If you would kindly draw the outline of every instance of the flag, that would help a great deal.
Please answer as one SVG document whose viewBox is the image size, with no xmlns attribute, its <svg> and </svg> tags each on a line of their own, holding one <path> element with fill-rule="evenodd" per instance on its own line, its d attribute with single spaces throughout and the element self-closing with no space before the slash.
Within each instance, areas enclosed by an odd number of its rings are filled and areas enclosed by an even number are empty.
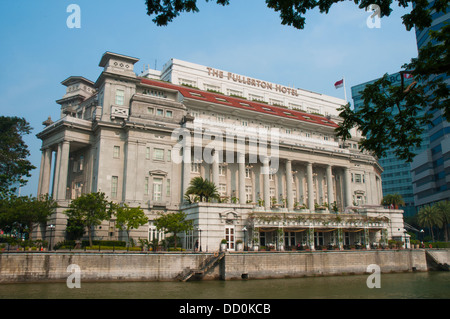
<svg viewBox="0 0 450 319">
<path fill-rule="evenodd" d="M 344 79 L 338 81 L 334 84 L 336 89 L 343 87 L 343 85 Z"/>
</svg>

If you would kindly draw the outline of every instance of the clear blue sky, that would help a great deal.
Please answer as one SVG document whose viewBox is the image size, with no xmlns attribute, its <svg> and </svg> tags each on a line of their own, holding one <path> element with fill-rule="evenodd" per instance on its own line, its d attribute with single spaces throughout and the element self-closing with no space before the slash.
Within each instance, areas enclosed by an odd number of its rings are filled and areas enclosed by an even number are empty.
<svg viewBox="0 0 450 319">
<path fill-rule="evenodd" d="M 31 152 L 30 160 L 37 167 L 28 183 L 22 190 L 21 195 L 36 194 L 41 154 L 40 150 L 41 142 L 35 136 L 43 127 L 42 123 L 50 115 L 54 121 L 59 118 L 59 105 L 54 102 L 63 96 L 65 89 L 60 82 L 70 76 L 81 75 L 95 82 L 101 71 L 98 65 L 103 52 L 110 51 L 140 58 L 135 70 L 138 74 L 146 63 L 159 68 L 172 57 L 284 85 L 288 85 L 329 95 L 344 98 L 344 89 L 334 89 L 334 83 L 345 75 L 348 100 L 351 100 L 350 87 L 379 77 L 386 73 L 398 72 L 402 65 L 417 55 L 417 50 L 414 31 L 407 32 L 399 19 L 407 10 L 395 7 L 391 17 L 381 18 L 381 28 L 368 28 L 366 21 L 369 13 L 359 9 L 350 1 L 335 5 L 327 15 L 314 11 L 306 14 L 306 29 L 300 30 L 281 25 L 279 14 L 267 8 L 263 0 L 231 0 L 229 6 L 223 7 L 212 2 L 199 1 L 200 13 L 184 13 L 167 27 L 157 27 L 146 13 L 145 0 L 69 0 L 47 0 L 43 1 L 21 0 L 0 0 L 0 59 L 1 63 L 0 80 L 0 109 L 2 115 L 14 115 L 27 118 L 34 130 L 32 134 L 25 138 Z M 69 29 L 66 24 L 67 17 L 71 14 L 66 12 L 67 6 L 73 3 L 81 7 L 81 29 Z"/>
</svg>

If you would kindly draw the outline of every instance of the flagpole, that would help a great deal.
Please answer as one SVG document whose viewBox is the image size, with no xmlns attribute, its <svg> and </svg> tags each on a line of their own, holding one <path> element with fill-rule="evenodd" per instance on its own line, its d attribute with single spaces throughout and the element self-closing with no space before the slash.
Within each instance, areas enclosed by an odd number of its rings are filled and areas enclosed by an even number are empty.
<svg viewBox="0 0 450 319">
<path fill-rule="evenodd" d="M 345 101 L 348 102 L 347 99 L 346 87 L 345 82 L 345 78 L 343 75 L 343 83 L 344 91 Z"/>
</svg>

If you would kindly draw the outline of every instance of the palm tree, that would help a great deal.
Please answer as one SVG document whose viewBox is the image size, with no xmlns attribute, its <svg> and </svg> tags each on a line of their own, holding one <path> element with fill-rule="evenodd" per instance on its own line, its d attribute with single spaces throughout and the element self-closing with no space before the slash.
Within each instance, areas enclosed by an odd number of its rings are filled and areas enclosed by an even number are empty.
<svg viewBox="0 0 450 319">
<path fill-rule="evenodd" d="M 434 238 L 433 227 L 436 226 L 440 227 L 441 224 L 442 226 L 442 218 L 436 206 L 425 206 L 419 210 L 418 216 L 418 221 L 419 225 L 425 227 L 429 227 L 431 234 L 433 243 L 434 242 Z"/>
<path fill-rule="evenodd" d="M 201 203 L 204 198 L 207 203 L 211 199 L 219 199 L 220 197 L 219 193 L 218 193 L 216 185 L 212 182 L 199 176 L 192 179 L 188 188 L 185 195 L 189 196 L 190 195 L 194 195 L 199 196 Z"/>
<path fill-rule="evenodd" d="M 442 222 L 442 227 L 444 228 L 445 240 L 447 242 L 449 238 L 448 233 L 448 226 L 450 222 L 450 201 L 446 200 L 447 201 L 441 201 L 435 204 L 436 209 L 441 218 Z"/>
<path fill-rule="evenodd" d="M 393 205 L 396 209 L 400 206 L 405 205 L 405 203 L 401 195 L 397 193 L 393 194 L 388 194 L 383 197 L 382 204 L 385 205 Z"/>
</svg>

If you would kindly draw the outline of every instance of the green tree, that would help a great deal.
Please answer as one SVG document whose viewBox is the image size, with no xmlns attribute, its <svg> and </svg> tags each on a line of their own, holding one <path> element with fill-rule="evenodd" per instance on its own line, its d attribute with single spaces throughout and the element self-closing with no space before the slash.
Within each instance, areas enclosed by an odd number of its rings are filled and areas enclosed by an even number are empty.
<svg viewBox="0 0 450 319">
<path fill-rule="evenodd" d="M 417 215 L 419 225 L 425 227 L 429 227 L 432 238 L 432 241 L 434 241 L 434 233 L 433 228 L 436 226 L 440 227 L 442 223 L 442 219 L 438 211 L 435 206 L 426 206 L 422 208 L 421 208 L 418 213 L 418 217 Z"/>
<path fill-rule="evenodd" d="M 440 219 L 442 220 L 442 225 L 444 229 L 445 238 L 445 242 L 449 240 L 449 235 L 448 226 L 450 223 L 450 201 L 446 200 L 447 201 L 441 201 L 437 203 L 434 205 L 436 209 L 438 214 L 440 215 Z"/>
<path fill-rule="evenodd" d="M 157 218 L 154 223 L 158 230 L 164 230 L 165 234 L 170 233 L 174 233 L 175 245 L 175 250 L 177 247 L 177 233 L 186 232 L 193 229 L 192 220 L 186 220 L 187 215 L 181 211 L 180 212 L 164 214 L 160 214 L 160 217 Z"/>
<path fill-rule="evenodd" d="M 87 228 L 90 246 L 92 246 L 92 231 L 93 227 L 100 225 L 102 221 L 109 219 L 111 216 L 115 207 L 113 203 L 107 200 L 105 194 L 101 192 L 93 193 L 84 194 L 70 202 L 69 208 L 65 212 L 69 219 L 77 221 Z"/>
<path fill-rule="evenodd" d="M 191 180 L 188 188 L 185 195 L 190 196 L 190 195 L 199 196 L 201 203 L 204 198 L 207 203 L 211 199 L 219 199 L 220 197 L 219 193 L 218 193 L 216 185 L 212 182 L 199 176 L 200 177 L 195 177 Z"/>
<path fill-rule="evenodd" d="M 407 88 L 400 86 L 395 88 L 386 76 L 375 83 L 366 87 L 362 93 L 364 106 L 357 111 L 351 109 L 349 104 L 342 106 L 340 115 L 344 120 L 335 131 L 344 141 L 351 138 L 351 129 L 356 127 L 365 134 L 360 149 L 370 151 L 379 157 L 384 157 L 387 149 L 394 148 L 396 156 L 407 161 L 412 161 L 415 155 L 412 147 L 417 147 L 421 145 L 422 141 L 421 135 L 424 125 L 429 123 L 431 113 L 436 110 L 442 109 L 446 119 L 450 122 L 450 88 L 442 78 L 450 76 L 450 24 L 429 32 L 432 39 L 419 53 L 418 57 L 403 65 L 404 72 L 410 73 L 414 77 L 415 83 Z M 304 16 L 309 10 L 318 9 L 322 13 L 328 13 L 332 6 L 342 0 L 266 0 L 266 6 L 280 13 L 281 23 L 299 29 L 304 29 L 306 20 Z M 426 0 L 400 0 L 397 6 L 405 8 L 411 7 L 411 11 L 401 17 L 405 28 L 409 31 L 415 27 L 420 30 L 431 26 L 432 14 L 445 12 L 449 6 L 449 0 L 434 0 L 431 4 Z M 166 25 L 183 12 L 198 12 L 197 0 L 146 0 L 147 15 L 155 15 L 154 22 L 160 26 Z M 393 10 L 393 2 L 389 0 L 353 0 L 355 4 L 362 10 L 373 4 L 379 5 L 381 17 L 389 16 Z M 215 0 L 216 4 L 229 5 L 230 0 Z M 392 116 L 394 108 L 399 115 Z"/>
<path fill-rule="evenodd" d="M 148 218 L 140 207 L 130 207 L 124 203 L 123 206 L 117 206 L 116 211 L 116 227 L 121 230 L 125 230 L 127 234 L 127 242 L 129 242 L 129 233 L 131 229 L 136 229 L 145 224 L 148 223 Z"/>
<path fill-rule="evenodd" d="M 401 195 L 397 193 L 393 194 L 388 194 L 384 196 L 382 201 L 382 205 L 393 205 L 396 209 L 400 206 L 405 205 L 405 203 Z"/>
<path fill-rule="evenodd" d="M 67 219 L 66 234 L 66 238 L 69 240 L 78 240 L 84 236 L 85 232 L 85 227 L 83 221 L 77 217 L 71 217 Z"/>
<path fill-rule="evenodd" d="M 2 229 L 15 230 L 20 233 L 25 234 L 28 239 L 32 240 L 33 229 L 39 224 L 45 224 L 47 221 L 49 216 L 54 212 L 58 205 L 54 200 L 47 195 L 43 195 L 39 197 L 25 196 L 18 197 L 13 195 L 2 199 L 0 205 L 0 226 Z"/>
<path fill-rule="evenodd" d="M 7 195 L 16 192 L 16 184 L 25 185 L 27 182 L 26 177 L 30 177 L 30 171 L 36 168 L 27 158 L 30 154 L 28 148 L 23 139 L 24 135 L 30 134 L 32 129 L 24 118 L 0 116 L 0 196 L 9 196 Z"/>
</svg>

